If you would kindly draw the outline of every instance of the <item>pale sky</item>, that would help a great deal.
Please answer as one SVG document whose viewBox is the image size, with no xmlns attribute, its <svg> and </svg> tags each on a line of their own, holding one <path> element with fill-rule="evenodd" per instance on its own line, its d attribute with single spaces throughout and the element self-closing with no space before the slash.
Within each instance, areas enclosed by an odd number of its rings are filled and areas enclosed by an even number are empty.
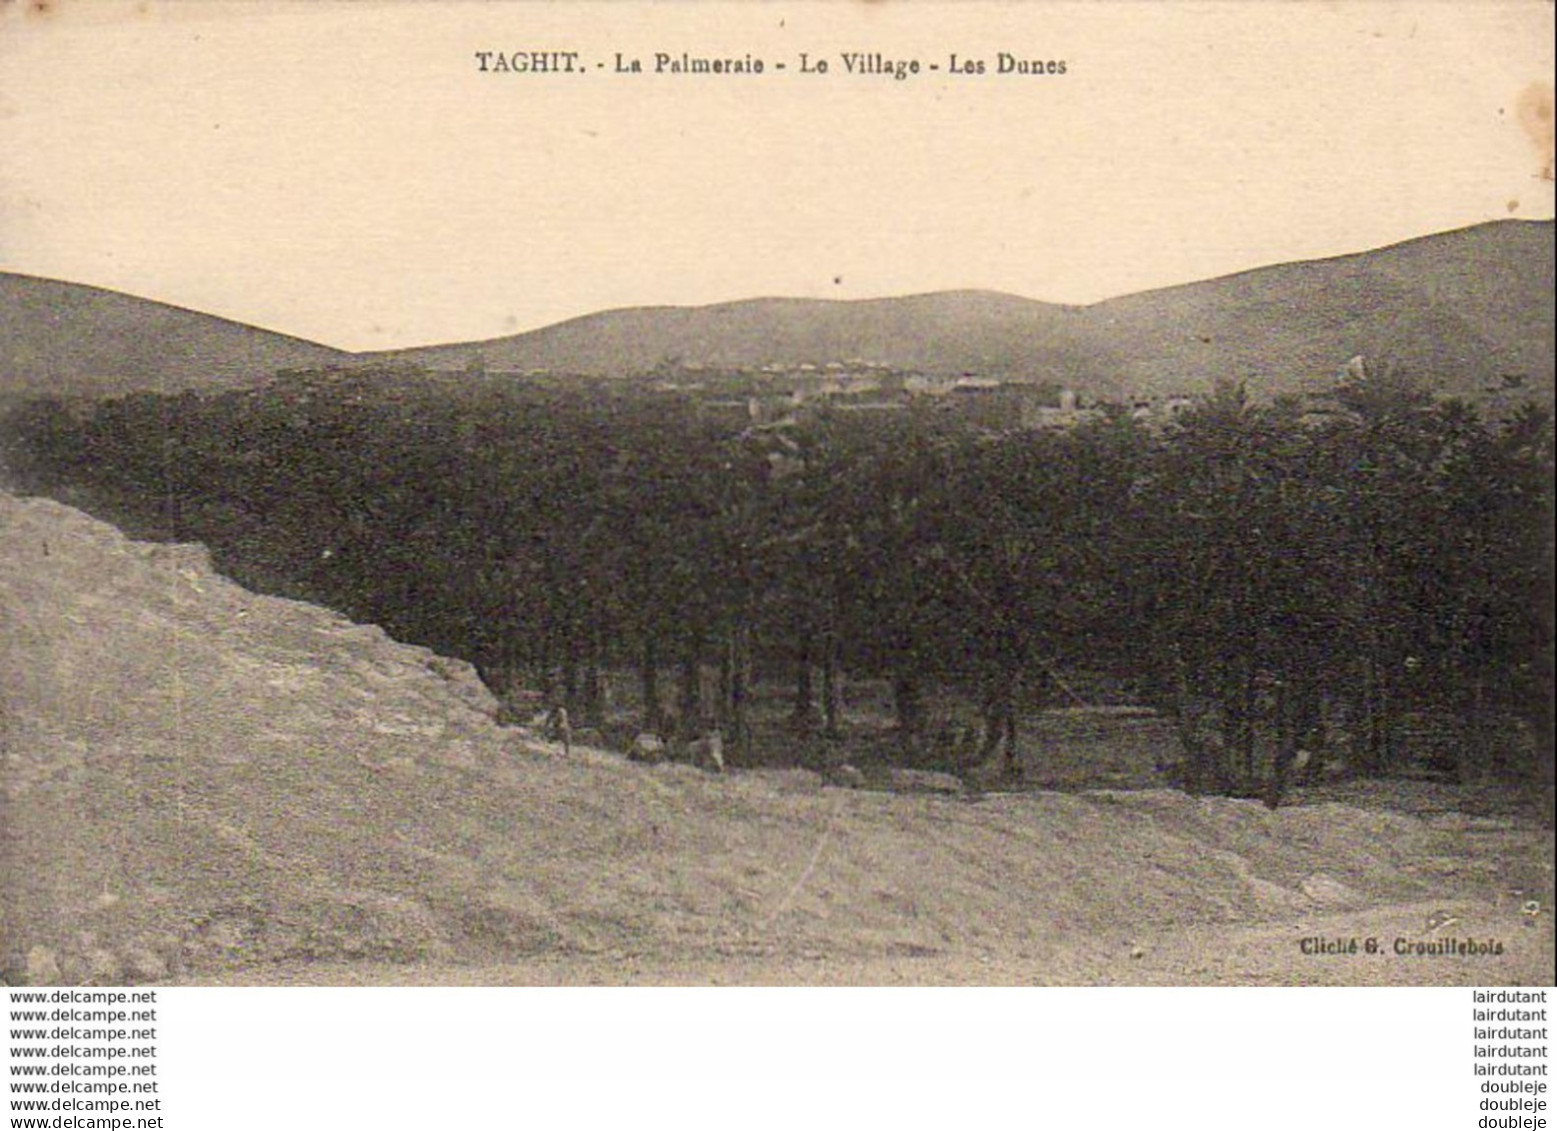
<svg viewBox="0 0 1557 1131">
<path fill-rule="evenodd" d="M 937 3 L 897 0 L 857 3 L 488 3 L 0 0 L 0 269 L 112 287 L 354 350 L 501 336 L 612 306 L 710 303 L 760 295 L 861 298 L 973 286 L 1051 301 L 1082 302 L 1294 259 L 1342 254 L 1497 218 L 1551 218 L 1553 10 L 1549 3 Z M 762 57 L 763 76 L 614 75 L 616 51 L 653 65 L 653 52 Z M 479 74 L 476 51 L 576 50 L 584 74 Z M 996 66 L 998 52 L 1066 63 L 1066 75 L 949 75 L 950 54 Z M 878 52 L 941 67 L 904 80 L 844 74 L 841 52 Z M 799 53 L 830 62 L 828 76 L 800 74 Z"/>
</svg>

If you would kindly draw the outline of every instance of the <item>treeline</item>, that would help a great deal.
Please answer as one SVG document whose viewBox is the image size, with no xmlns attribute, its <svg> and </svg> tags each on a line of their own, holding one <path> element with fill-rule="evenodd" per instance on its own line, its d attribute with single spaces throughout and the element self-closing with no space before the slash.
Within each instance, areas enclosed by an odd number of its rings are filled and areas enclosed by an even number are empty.
<svg viewBox="0 0 1557 1131">
<path fill-rule="evenodd" d="M 1405 717 L 1429 710 L 1454 723 L 1471 768 L 1531 773 L 1550 796 L 1552 735 L 1552 426 L 1540 409 L 1495 426 L 1393 373 L 1357 368 L 1322 401 L 1257 403 L 1226 387 L 1164 429 L 1144 429 L 1119 412 L 1064 431 L 979 430 L 928 408 L 872 413 L 814 408 L 768 424 L 721 423 L 684 396 L 640 393 L 619 383 L 506 382 L 387 372 L 292 375 L 260 389 L 216 395 L 135 396 L 83 405 L 38 399 L 13 410 L 4 426 L 6 474 L 19 489 L 53 493 L 105 513 L 140 535 L 207 542 L 223 568 L 251 585 L 319 601 L 475 663 L 495 686 L 523 682 L 569 704 L 577 719 L 600 714 L 602 672 L 636 670 L 649 729 L 720 727 L 737 762 L 748 739 L 756 676 L 787 680 L 798 728 L 839 731 L 841 673 L 889 680 L 903 747 L 926 741 L 928 697 L 950 688 L 980 708 L 977 758 L 1015 757 L 1021 704 L 1062 693 L 1066 671 L 1109 671 L 1180 723 L 1188 787 L 1279 794 L 1303 749 L 1342 743 L 1356 772 L 1388 771 Z M 1532 765 L 1498 767 L 1507 745 L 1485 739 L 1511 716 L 1525 721 L 1538 753 Z"/>
</svg>

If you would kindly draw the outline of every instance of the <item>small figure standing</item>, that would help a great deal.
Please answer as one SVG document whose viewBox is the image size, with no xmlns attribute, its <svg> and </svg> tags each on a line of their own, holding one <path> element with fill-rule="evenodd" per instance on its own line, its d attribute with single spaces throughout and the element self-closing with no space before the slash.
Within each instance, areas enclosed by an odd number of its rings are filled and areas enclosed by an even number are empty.
<svg viewBox="0 0 1557 1131">
<path fill-rule="evenodd" d="M 687 749 L 690 761 L 696 767 L 716 773 L 723 773 L 725 769 L 721 731 L 716 728 L 707 732 L 701 737 L 689 743 Z"/>
<path fill-rule="evenodd" d="M 572 734 L 568 713 L 565 707 L 559 704 L 550 713 L 547 730 L 548 738 L 554 741 L 559 741 L 563 744 L 565 754 L 570 755 Z"/>
</svg>

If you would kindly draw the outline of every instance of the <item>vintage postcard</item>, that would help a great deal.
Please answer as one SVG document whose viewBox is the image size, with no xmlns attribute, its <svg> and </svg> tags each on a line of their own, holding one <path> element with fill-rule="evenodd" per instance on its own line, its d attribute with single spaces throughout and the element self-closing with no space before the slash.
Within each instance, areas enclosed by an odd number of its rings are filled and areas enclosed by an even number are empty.
<svg viewBox="0 0 1557 1131">
<path fill-rule="evenodd" d="M 1548 3 L 564 3 L 4 0 L 0 28 L 0 979 L 10 986 L 465 985 L 1550 986 L 1553 967 L 1552 492 L 1553 319 L 1552 8 Z"/>
</svg>

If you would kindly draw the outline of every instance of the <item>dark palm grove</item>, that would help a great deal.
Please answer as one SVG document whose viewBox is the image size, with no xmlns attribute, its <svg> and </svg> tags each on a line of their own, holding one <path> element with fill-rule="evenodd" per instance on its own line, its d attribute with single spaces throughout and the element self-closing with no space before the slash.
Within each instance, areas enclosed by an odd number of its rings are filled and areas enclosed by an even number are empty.
<svg viewBox="0 0 1557 1131">
<path fill-rule="evenodd" d="M 754 704 L 782 689 L 795 761 L 849 740 L 842 705 L 845 676 L 889 687 L 896 722 L 881 755 L 925 765 L 1017 764 L 1023 712 L 1077 698 L 1085 685 L 1176 719 L 1186 789 L 1279 797 L 1303 773 L 1394 773 L 1412 754 L 1410 737 L 1429 727 L 1454 752 L 1444 772 L 1509 776 L 1552 802 L 1553 427 L 1535 407 L 1495 423 L 1386 369 L 1354 373 L 1325 397 L 1257 403 L 1230 385 L 1162 427 L 1144 427 L 1120 409 L 1065 430 L 996 429 L 930 410 L 865 414 L 822 404 L 758 426 L 716 419 L 688 397 L 608 382 L 436 375 L 405 369 L 296 374 L 239 392 L 21 402 L 0 427 L 5 475 L 14 489 L 52 494 L 111 517 L 138 535 L 206 542 L 225 571 L 256 587 L 329 604 L 405 638 L 472 660 L 500 693 L 527 686 L 595 727 L 612 721 L 606 686 L 632 673 L 634 726 L 669 733 L 719 725 L 734 764 L 770 759 L 754 738 Z M 977 727 L 947 725 L 948 701 L 965 704 Z"/>
</svg>

